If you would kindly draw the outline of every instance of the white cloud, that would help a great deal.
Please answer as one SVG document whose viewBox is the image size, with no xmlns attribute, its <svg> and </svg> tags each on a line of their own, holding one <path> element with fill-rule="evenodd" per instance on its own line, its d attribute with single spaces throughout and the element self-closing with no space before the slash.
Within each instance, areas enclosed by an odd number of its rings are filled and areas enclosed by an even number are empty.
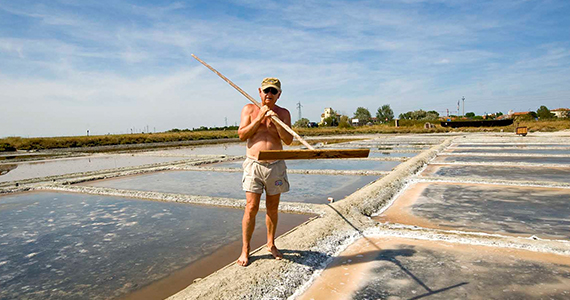
<svg viewBox="0 0 570 300">
<path fill-rule="evenodd" d="M 558 99 L 570 93 L 570 41 L 562 28 L 568 28 L 568 19 L 544 18 L 554 11 L 568 11 L 568 5 L 561 1 L 544 2 L 446 1 L 338 1 L 230 1 L 231 9 L 222 5 L 212 8 L 184 2 L 147 4 L 108 1 L 87 3 L 82 1 L 62 0 L 51 4 L 2 3 L 0 13 L 17 19 L 29 27 L 26 34 L 15 28 L 0 28 L 0 88 L 3 92 L 1 118 L 6 121 L 0 130 L 0 135 L 37 135 L 82 134 L 85 127 L 90 127 L 93 134 L 124 131 L 135 126 L 147 125 L 162 130 L 178 127 L 222 126 L 226 116 L 231 124 L 238 122 L 240 109 L 248 101 L 189 56 L 196 53 L 255 97 L 259 82 L 263 77 L 278 76 L 283 80 L 284 92 L 280 104 L 289 108 L 296 120 L 295 103 L 303 102 L 303 116 L 317 120 L 324 107 L 331 107 L 351 115 L 358 106 L 368 107 L 372 112 L 384 104 L 390 104 L 396 113 L 422 108 L 443 111 L 454 108 L 459 98 L 465 95 L 471 109 L 480 113 L 489 110 L 527 110 L 529 105 L 563 106 Z"/>
</svg>

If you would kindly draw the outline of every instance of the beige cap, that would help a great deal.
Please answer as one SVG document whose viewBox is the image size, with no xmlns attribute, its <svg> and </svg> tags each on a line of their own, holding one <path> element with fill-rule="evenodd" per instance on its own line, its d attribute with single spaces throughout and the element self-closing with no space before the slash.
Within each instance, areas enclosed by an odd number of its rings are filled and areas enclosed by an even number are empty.
<svg viewBox="0 0 570 300">
<path fill-rule="evenodd" d="M 273 87 L 277 89 L 277 90 L 281 92 L 281 84 L 280 80 L 276 78 L 268 77 L 269 78 L 264 78 L 261 84 L 261 89 L 264 90 L 269 87 Z"/>
</svg>

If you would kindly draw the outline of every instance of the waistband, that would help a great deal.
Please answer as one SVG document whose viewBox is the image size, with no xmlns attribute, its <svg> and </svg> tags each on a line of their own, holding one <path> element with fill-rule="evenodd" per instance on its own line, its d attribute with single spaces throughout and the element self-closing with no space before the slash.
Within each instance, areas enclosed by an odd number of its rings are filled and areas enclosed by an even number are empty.
<svg viewBox="0 0 570 300">
<path fill-rule="evenodd" d="M 261 162 L 252 157 L 246 156 L 246 161 L 251 161 L 258 164 L 266 166 L 272 165 L 280 162 L 284 160 L 278 160 L 270 162 Z"/>
</svg>

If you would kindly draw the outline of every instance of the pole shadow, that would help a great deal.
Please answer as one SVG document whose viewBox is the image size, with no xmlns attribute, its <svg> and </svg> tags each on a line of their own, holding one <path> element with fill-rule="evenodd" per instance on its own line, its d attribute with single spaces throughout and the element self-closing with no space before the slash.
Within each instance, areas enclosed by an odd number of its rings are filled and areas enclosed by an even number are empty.
<svg viewBox="0 0 570 300">
<path fill-rule="evenodd" d="M 411 249 L 399 249 L 395 250 L 389 249 L 382 249 L 362 233 L 364 232 L 355 226 L 343 215 L 339 211 L 329 204 L 326 205 L 335 212 L 349 225 L 359 233 L 361 237 L 365 239 L 371 245 L 379 251 L 379 255 L 373 260 L 383 260 L 391 262 L 398 266 L 401 270 L 409 276 L 418 284 L 428 292 L 409 299 L 418 299 L 439 293 L 455 288 L 468 284 L 468 282 L 462 282 L 458 284 L 443 288 L 434 290 L 429 287 L 419 278 L 415 275 L 402 264 L 397 258 L 398 256 L 409 257 L 413 256 L 416 252 L 415 250 Z"/>
</svg>

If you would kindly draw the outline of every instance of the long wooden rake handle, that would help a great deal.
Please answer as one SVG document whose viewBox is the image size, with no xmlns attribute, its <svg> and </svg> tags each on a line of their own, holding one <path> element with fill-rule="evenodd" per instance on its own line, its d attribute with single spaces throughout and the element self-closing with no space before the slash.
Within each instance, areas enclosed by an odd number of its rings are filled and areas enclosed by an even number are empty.
<svg viewBox="0 0 570 300">
<path fill-rule="evenodd" d="M 248 99 L 253 103 L 260 108 L 262 107 L 261 104 L 235 84 L 230 80 L 205 62 L 203 61 L 193 54 L 190 55 L 220 77 Z M 299 141 L 309 149 L 314 151 L 314 148 L 302 138 L 286 124 L 282 121 L 276 116 L 271 116 L 272 121 L 278 124 L 287 131 L 291 134 Z"/>
</svg>

